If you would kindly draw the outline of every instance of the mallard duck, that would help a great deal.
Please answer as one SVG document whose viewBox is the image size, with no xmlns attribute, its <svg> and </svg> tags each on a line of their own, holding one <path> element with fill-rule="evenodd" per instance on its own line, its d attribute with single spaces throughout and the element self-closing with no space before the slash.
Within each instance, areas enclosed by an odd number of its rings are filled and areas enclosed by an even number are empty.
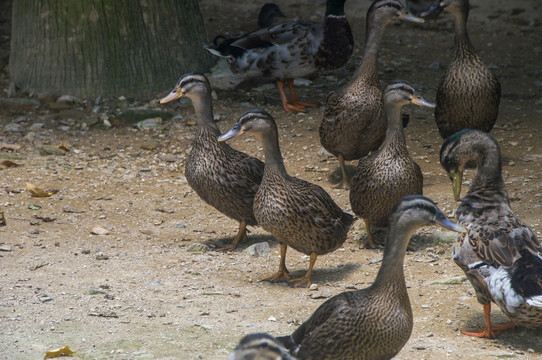
<svg viewBox="0 0 542 360">
<path fill-rule="evenodd" d="M 228 360 L 296 360 L 287 351 L 282 344 L 269 334 L 263 333 L 257 333 L 244 336 L 229 357 Z"/>
<path fill-rule="evenodd" d="M 206 47 L 212 54 L 227 60 L 233 73 L 239 74 L 247 78 L 259 76 L 266 76 L 276 80 L 281 100 L 285 111 L 289 113 L 306 112 L 305 107 L 316 105 L 299 101 L 293 85 L 293 79 L 306 76 L 318 71 L 339 68 L 347 62 L 353 50 L 353 36 L 344 12 L 344 6 L 345 0 L 327 0 L 327 5 L 324 23 L 316 23 L 305 21 L 293 21 L 258 30 L 242 36 L 230 45 L 233 49 L 226 51 L 220 51 L 212 45 Z M 290 91 L 290 99 L 288 100 L 284 90 L 285 81 Z"/>
<path fill-rule="evenodd" d="M 467 193 L 456 212 L 460 224 L 467 228 L 467 233 L 459 235 L 453 247 L 453 259 L 465 273 L 475 290 L 478 301 L 484 308 L 486 328 L 473 332 L 462 333 L 479 337 L 495 337 L 503 330 L 519 325 L 529 327 L 542 327 L 542 246 L 532 230 L 517 218 L 510 206 L 501 169 L 501 158 L 499 145 L 490 135 L 482 131 L 464 130 L 449 137 L 442 146 L 440 154 L 440 162 L 452 180 L 454 197 L 458 201 L 460 197 L 463 171 L 467 169 L 476 169 L 476 174 Z M 490 320 L 491 302 L 496 303 L 512 322 L 505 324 L 492 324 Z"/>
<path fill-rule="evenodd" d="M 360 290 L 343 292 L 325 301 L 292 335 L 278 338 L 297 359 L 391 359 L 401 350 L 410 337 L 413 325 L 413 316 L 404 276 L 403 266 L 405 253 L 411 236 L 419 227 L 435 224 L 442 226 L 453 231 L 465 231 L 463 227 L 449 220 L 430 199 L 422 196 L 407 196 L 395 206 L 390 216 L 390 230 L 385 247 L 382 263 L 374 282 L 370 287 Z"/>
<path fill-rule="evenodd" d="M 265 160 L 265 168 L 263 178 L 254 200 L 254 212 L 256 219 L 261 227 L 275 236 L 280 245 L 280 265 L 277 273 L 264 279 L 272 282 L 287 281 L 294 286 L 309 286 L 311 272 L 318 255 L 322 255 L 333 251 L 343 244 L 349 229 L 354 220 L 353 216 L 344 212 L 333 200 L 327 192 L 319 186 L 289 175 L 285 168 L 279 145 L 278 132 L 274 119 L 266 112 L 262 110 L 252 110 L 244 113 L 230 131 L 219 137 L 218 141 L 225 141 L 246 132 L 254 134 L 263 145 Z M 288 246 L 311 257 L 308 271 L 303 277 L 290 280 L 285 263 L 286 250 Z"/>
<path fill-rule="evenodd" d="M 236 248 L 240 240 L 247 238 L 246 229 L 247 225 L 254 226 L 258 225 L 253 210 L 253 200 L 262 178 L 264 169 L 263 162 L 242 152 L 236 150 L 224 143 L 219 143 L 216 139 L 221 133 L 214 120 L 210 85 L 207 78 L 203 74 L 197 73 L 188 73 L 181 77 L 173 90 L 165 97 L 160 100 L 161 105 L 182 97 L 190 98 L 195 110 L 198 129 L 192 144 L 192 149 L 185 164 L 185 176 L 188 183 L 201 199 L 224 214 L 240 223 L 238 232 L 231 243 L 220 250 L 232 250 Z"/>
<path fill-rule="evenodd" d="M 484 63 L 469 39 L 466 26 L 469 10 L 469 0 L 438 0 L 421 16 L 426 16 L 435 12 L 443 10 L 452 14 L 455 22 L 455 37 L 452 58 L 445 75 L 438 88 L 436 96 L 435 120 L 441 136 L 445 139 L 456 132 L 465 129 L 475 129 L 489 132 L 493 127 L 497 119 L 501 93 L 500 83 Z"/>
<path fill-rule="evenodd" d="M 345 86 L 330 94 L 327 100 L 323 118 L 319 127 L 320 141 L 324 148 L 337 157 L 342 171 L 342 181 L 335 185 L 336 188 L 349 187 L 350 179 L 345 167 L 345 160 L 359 159 L 380 146 L 384 138 L 386 130 L 386 120 L 384 115 L 382 99 L 382 92 L 379 82 L 377 68 L 377 57 L 384 31 L 387 25 L 395 19 L 399 19 L 417 22 L 423 22 L 423 20 L 407 14 L 401 3 L 396 0 L 375 0 L 369 8 L 367 13 L 365 46 L 362 63 L 358 68 L 351 81 Z"/>
<path fill-rule="evenodd" d="M 259 13 L 257 23 L 259 29 L 264 28 L 272 26 L 278 17 L 286 17 L 283 13 L 278 5 L 273 3 L 265 3 L 261 8 Z M 232 47 L 231 44 L 239 39 L 243 35 L 231 38 L 227 38 L 223 35 L 219 35 L 214 38 L 213 43 L 213 49 L 219 52 L 224 55 L 228 54 L 233 48 L 233 52 L 234 50 L 239 48 Z M 219 42 L 220 38 L 223 41 Z"/>
<path fill-rule="evenodd" d="M 363 246 L 370 248 L 375 247 L 376 243 L 373 238 L 369 226 L 387 227 L 389 216 L 395 204 L 406 195 L 422 194 L 423 176 L 419 166 L 412 158 L 409 153 L 405 142 L 401 116 L 401 110 L 404 105 L 411 104 L 428 107 L 434 107 L 433 103 L 426 101 L 412 85 L 405 81 L 397 80 L 392 82 L 386 87 L 383 98 L 385 111 L 387 119 L 387 129 L 384 141 L 377 151 L 359 160 L 351 185 L 350 200 L 353 212 L 365 221 L 367 233 L 367 240 Z"/>
</svg>

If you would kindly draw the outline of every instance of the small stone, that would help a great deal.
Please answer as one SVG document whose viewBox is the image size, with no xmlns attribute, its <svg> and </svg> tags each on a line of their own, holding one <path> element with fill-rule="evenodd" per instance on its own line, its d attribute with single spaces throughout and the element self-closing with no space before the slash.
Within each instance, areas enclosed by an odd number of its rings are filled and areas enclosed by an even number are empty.
<svg viewBox="0 0 542 360">
<path fill-rule="evenodd" d="M 161 154 L 158 156 L 160 160 L 167 162 L 176 162 L 178 159 L 178 157 L 172 154 Z"/>
<path fill-rule="evenodd" d="M 4 130 L 5 132 L 13 134 L 20 133 L 24 133 L 25 131 L 24 127 L 22 125 L 15 123 L 10 123 L 6 125 L 5 124 Z"/>
<path fill-rule="evenodd" d="M 175 225 L 175 228 L 187 228 L 187 227 L 182 221 L 178 221 Z"/>
<path fill-rule="evenodd" d="M 100 226 L 96 226 L 92 228 L 91 233 L 91 234 L 98 235 L 106 235 L 110 233 L 110 231 Z"/>
<path fill-rule="evenodd" d="M 319 287 L 318 286 L 317 284 L 313 283 L 312 283 L 309 288 L 310 291 L 317 291 Z"/>
<path fill-rule="evenodd" d="M 277 320 L 274 316 L 270 316 L 268 319 L 268 321 L 276 322 Z"/>
<path fill-rule="evenodd" d="M 28 232 L 31 234 L 35 235 L 40 233 L 40 231 L 36 228 L 30 228 Z"/>
<path fill-rule="evenodd" d="M 8 245 L 2 245 L 4 246 L 0 246 L 0 251 L 5 252 L 10 252 L 12 251 L 12 247 Z"/>
<path fill-rule="evenodd" d="M 96 260 L 108 260 L 109 258 L 109 256 L 101 253 L 96 255 Z"/>
<path fill-rule="evenodd" d="M 28 121 L 28 117 L 23 115 L 21 116 L 19 116 L 12 121 L 12 123 L 19 124 L 23 122 L 24 122 Z"/>
<path fill-rule="evenodd" d="M 143 142 L 143 144 L 139 147 L 144 150 L 154 150 L 158 147 L 158 143 L 154 140 L 153 139 L 149 139 Z"/>
<path fill-rule="evenodd" d="M 71 95 L 61 95 L 56 101 L 57 103 L 76 104 L 80 103 L 81 101 L 81 100 Z"/>
<path fill-rule="evenodd" d="M 135 310 L 138 312 L 143 312 L 144 310 L 144 308 L 140 306 L 141 307 L 139 307 Z"/>
<path fill-rule="evenodd" d="M 45 125 L 44 123 L 34 123 L 29 127 L 29 131 L 36 132 L 37 132 L 43 129 Z"/>
<path fill-rule="evenodd" d="M 42 302 L 48 302 L 53 300 L 53 298 L 46 296 L 42 297 L 41 297 L 38 299 Z"/>
<path fill-rule="evenodd" d="M 193 253 L 204 253 L 208 251 L 209 249 L 209 248 L 206 244 L 198 243 L 193 243 L 188 247 L 187 251 Z"/>
<path fill-rule="evenodd" d="M 422 305 L 421 307 L 425 309 L 427 309 L 431 307 L 428 305 Z"/>
<path fill-rule="evenodd" d="M 41 156 L 48 156 L 52 155 L 57 156 L 65 156 L 66 152 L 55 146 L 51 145 L 43 145 L 40 149 L 39 151 Z"/>
<path fill-rule="evenodd" d="M 154 130 L 159 128 L 162 124 L 162 118 L 160 117 L 154 117 L 156 118 L 152 118 L 146 119 L 137 123 L 136 122 L 136 127 L 141 130 Z"/>
<path fill-rule="evenodd" d="M 260 242 L 262 243 L 257 243 L 252 245 L 248 247 L 244 250 L 243 251 L 251 256 L 258 257 L 265 257 L 269 256 L 270 251 L 269 244 L 266 242 Z"/>
<path fill-rule="evenodd" d="M 446 324 L 451 325 L 452 324 L 452 320 L 448 319 L 446 320 Z"/>
</svg>

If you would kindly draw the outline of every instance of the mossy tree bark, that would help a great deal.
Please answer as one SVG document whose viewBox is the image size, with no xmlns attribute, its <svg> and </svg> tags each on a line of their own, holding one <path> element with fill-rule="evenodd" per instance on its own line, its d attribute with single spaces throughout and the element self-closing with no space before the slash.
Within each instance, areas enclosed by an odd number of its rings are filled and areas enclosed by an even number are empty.
<svg viewBox="0 0 542 360">
<path fill-rule="evenodd" d="M 208 40 L 197 0 L 162 0 L 158 1 L 138 0 L 14 0 L 12 12 L 12 33 L 9 69 L 11 83 L 20 89 L 57 94 L 68 94 L 86 98 L 117 96 L 147 98 L 170 89 L 183 73 L 191 71 L 206 71 L 210 68 L 211 58 L 201 46 Z"/>
</svg>

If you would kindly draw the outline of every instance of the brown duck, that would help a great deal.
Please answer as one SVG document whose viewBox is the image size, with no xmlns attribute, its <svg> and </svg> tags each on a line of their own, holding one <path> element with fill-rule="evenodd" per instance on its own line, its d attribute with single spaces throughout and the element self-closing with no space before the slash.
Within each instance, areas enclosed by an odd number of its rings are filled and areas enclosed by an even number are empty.
<svg viewBox="0 0 542 360">
<path fill-rule="evenodd" d="M 344 243 L 349 229 L 354 220 L 353 216 L 344 212 L 333 200 L 327 192 L 319 186 L 289 175 L 285 168 L 279 145 L 278 132 L 275 121 L 267 112 L 260 110 L 252 110 L 244 113 L 230 131 L 219 137 L 219 141 L 225 141 L 246 132 L 253 134 L 262 143 L 265 156 L 265 168 L 263 178 L 254 200 L 254 213 L 259 225 L 264 229 L 274 235 L 280 246 L 280 264 L 278 272 L 264 279 L 272 282 L 287 281 L 294 286 L 309 286 L 311 273 L 318 256 L 334 251 Z M 285 262 L 286 252 L 288 246 L 311 257 L 308 271 L 303 277 L 290 280 Z"/>
<path fill-rule="evenodd" d="M 501 91 L 500 83 L 484 63 L 469 39 L 466 25 L 469 12 L 469 0 L 438 0 L 426 11 L 420 15 L 425 16 L 443 10 L 453 15 L 455 24 L 455 37 L 452 58 L 445 75 L 438 87 L 436 97 L 435 120 L 441 136 L 445 139 L 456 132 L 465 129 L 475 129 L 488 132 L 493 128 L 498 116 Z"/>
<path fill-rule="evenodd" d="M 386 122 L 382 100 L 382 91 L 379 83 L 377 67 L 378 53 L 385 29 L 388 24 L 397 19 L 423 23 L 423 19 L 417 18 L 407 14 L 401 3 L 396 0 L 377 0 L 372 3 L 367 12 L 365 47 L 362 62 L 350 82 L 345 86 L 330 94 L 327 100 L 323 118 L 319 127 L 320 141 L 324 148 L 337 157 L 342 171 L 342 181 L 333 186 L 337 188 L 348 188 L 350 184 L 350 176 L 346 173 L 345 160 L 355 160 L 365 156 L 371 151 L 378 149 L 384 139 L 386 131 Z"/>
<path fill-rule="evenodd" d="M 388 125 L 384 141 L 377 151 L 359 160 L 354 177 L 352 179 L 350 194 L 350 202 L 354 213 L 365 220 L 367 235 L 367 240 L 364 246 L 371 248 L 376 245 L 370 230 L 371 225 L 379 227 L 387 227 L 389 216 L 395 204 L 406 195 L 422 194 L 423 182 L 423 176 L 419 166 L 411 157 L 406 146 L 401 116 L 401 109 L 404 105 L 411 104 L 429 107 L 435 106 L 421 97 L 411 84 L 405 81 L 398 80 L 390 83 L 384 91 L 384 106 Z"/>
<path fill-rule="evenodd" d="M 465 231 L 462 227 L 446 218 L 431 199 L 421 196 L 410 196 L 404 198 L 395 206 L 390 217 L 390 230 L 385 248 L 381 266 L 373 284 L 369 287 L 362 290 L 343 292 L 325 301 L 292 335 L 278 338 L 289 350 L 291 354 L 300 359 L 325 360 L 348 360 L 391 359 L 401 350 L 410 337 L 413 325 L 413 316 L 405 281 L 403 267 L 405 254 L 410 238 L 419 227 L 436 224 L 454 231 Z"/>
<path fill-rule="evenodd" d="M 216 139 L 221 133 L 214 120 L 211 95 L 211 88 L 207 79 L 203 74 L 195 73 L 189 73 L 182 76 L 171 93 L 159 101 L 163 104 L 185 96 L 190 98 L 195 110 L 198 129 L 192 144 L 192 149 L 188 157 L 185 168 L 185 176 L 188 183 L 201 199 L 227 216 L 239 222 L 239 229 L 231 244 L 225 246 L 222 250 L 232 250 L 236 248 L 240 240 L 246 239 L 246 225 L 256 226 L 257 222 L 253 210 L 254 197 L 263 176 L 264 164 L 259 160 L 235 149 L 224 143 L 219 143 Z"/>
</svg>

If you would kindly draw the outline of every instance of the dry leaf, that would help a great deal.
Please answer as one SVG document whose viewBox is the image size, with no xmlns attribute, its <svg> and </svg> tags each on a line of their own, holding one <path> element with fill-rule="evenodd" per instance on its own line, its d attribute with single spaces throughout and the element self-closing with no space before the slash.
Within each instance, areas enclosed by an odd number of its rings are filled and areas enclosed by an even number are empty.
<svg viewBox="0 0 542 360">
<path fill-rule="evenodd" d="M 100 226 L 96 226 L 92 228 L 91 233 L 97 235 L 106 235 L 110 233 L 110 231 Z"/>
<path fill-rule="evenodd" d="M 54 350 L 46 351 L 44 358 L 49 358 L 75 354 L 77 352 L 72 351 L 68 346 L 64 346 L 63 348 L 56 349 Z"/>
<path fill-rule="evenodd" d="M 58 148 L 67 152 L 70 151 L 69 145 L 64 141 L 61 142 L 61 143 L 56 146 Z"/>
<path fill-rule="evenodd" d="M 45 191 L 35 186 L 34 184 L 27 182 L 26 185 L 26 189 L 30 192 L 32 197 L 48 197 L 55 193 L 56 192 L 50 191 Z"/>
<path fill-rule="evenodd" d="M 21 165 L 12 161 L 8 160 L 5 160 L 0 163 L 0 167 L 6 169 L 12 167 L 16 167 Z"/>
<path fill-rule="evenodd" d="M 21 149 L 21 146 L 17 144 L 9 144 L 1 143 L 0 146 L 0 150 L 3 149 L 7 149 L 16 151 Z"/>
<path fill-rule="evenodd" d="M 187 126 L 193 126 L 197 125 L 196 121 L 192 120 L 186 120 L 185 123 Z"/>
</svg>

